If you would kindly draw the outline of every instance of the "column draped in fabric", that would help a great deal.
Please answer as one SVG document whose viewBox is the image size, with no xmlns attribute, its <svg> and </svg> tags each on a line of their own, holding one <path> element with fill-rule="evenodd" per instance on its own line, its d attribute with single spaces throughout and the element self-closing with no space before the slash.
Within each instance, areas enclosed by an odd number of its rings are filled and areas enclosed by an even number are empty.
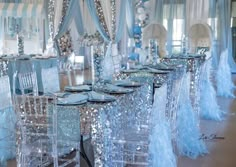
<svg viewBox="0 0 236 167">
<path fill-rule="evenodd" d="M 75 22 L 76 28 L 77 30 L 80 35 L 83 35 L 84 31 L 84 29 L 81 14 L 80 8 L 80 4 L 79 4 L 78 0 L 70 0 L 70 2 L 67 10 L 63 20 L 61 24 L 57 25 L 59 26 L 58 31 L 54 38 L 54 40 L 56 44 L 57 49 L 59 52 L 59 48 L 57 40 L 67 31 L 69 26 L 73 19 L 73 17 Z M 56 28 L 55 26 L 54 31 Z M 55 20 L 57 20 L 56 18 Z"/>
<path fill-rule="evenodd" d="M 119 42 L 122 36 L 123 28 L 123 26 L 125 22 L 125 9 L 126 1 L 124 0 L 116 0 L 116 10 L 117 16 L 115 16 L 116 18 L 116 24 L 117 26 L 115 32 L 115 38 L 113 41 L 111 38 L 113 32 L 111 32 L 111 21 L 112 21 L 110 17 L 111 17 L 111 8 L 107 0 L 105 4 L 102 0 L 101 3 L 103 8 L 105 21 L 108 28 L 109 33 L 105 32 L 104 28 L 100 22 L 99 18 L 96 11 L 97 11 L 93 0 L 88 0 L 86 1 L 91 15 L 97 29 L 100 33 L 106 42 L 115 42 L 115 43 Z"/>
<path fill-rule="evenodd" d="M 106 33 L 103 26 L 102 26 L 96 11 L 96 8 L 93 0 L 87 0 L 86 3 L 87 1 L 87 5 L 92 18 L 94 22 L 97 29 L 103 38 L 106 42 L 109 42 L 110 40 L 109 34 L 106 34 Z"/>
<path fill-rule="evenodd" d="M 81 9 L 81 13 L 83 22 L 84 30 L 87 34 L 95 34 L 96 30 L 97 30 L 95 25 L 91 16 L 87 5 L 85 1 L 83 1 L 79 0 L 80 5 Z"/>
<path fill-rule="evenodd" d="M 110 56 L 119 54 L 116 52 L 117 48 L 117 43 L 120 41 L 123 34 L 123 30 L 125 22 L 126 10 L 126 0 L 114 0 L 115 4 L 115 16 L 113 16 L 112 8 L 113 8 L 111 1 L 100 1 L 96 2 L 92 0 L 87 0 L 86 2 L 92 18 L 94 22 L 97 29 L 105 41 L 106 42 L 108 43 L 108 47 L 106 53 L 104 61 L 104 74 L 106 78 L 111 78 L 111 77 L 114 72 L 114 63 L 113 58 Z M 101 17 L 104 17 L 105 23 L 101 23 L 101 21 L 98 15 L 96 6 L 98 2 L 99 2 L 103 12 Z M 111 17 L 115 17 L 115 26 L 114 24 Z"/>
<path fill-rule="evenodd" d="M 54 32 L 52 33 L 56 34 L 59 28 L 60 23 L 61 21 L 62 15 L 63 5 L 63 1 L 55 1 L 54 4 L 55 2 L 54 13 L 54 24 L 53 22 L 54 26 Z"/>
</svg>

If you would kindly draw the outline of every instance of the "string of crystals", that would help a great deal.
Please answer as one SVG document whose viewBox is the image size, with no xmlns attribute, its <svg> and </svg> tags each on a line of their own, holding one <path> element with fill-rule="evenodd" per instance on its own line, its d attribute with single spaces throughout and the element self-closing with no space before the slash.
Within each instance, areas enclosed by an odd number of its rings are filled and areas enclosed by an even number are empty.
<svg viewBox="0 0 236 167">
<path fill-rule="evenodd" d="M 115 0 L 110 0 L 111 4 L 111 9 L 112 15 L 111 13 L 112 21 L 111 27 L 112 31 L 112 35 L 111 33 L 112 37 L 111 38 L 113 42 L 115 40 L 116 28 L 116 5 Z"/>
<path fill-rule="evenodd" d="M 105 20 L 104 14 L 100 0 L 94 0 L 97 14 L 99 19 L 99 21 L 102 26 L 102 27 L 109 38 L 111 38 L 109 35 L 109 33 Z"/>
<path fill-rule="evenodd" d="M 55 13 L 54 12 L 55 0 L 49 0 L 48 7 L 48 13 L 49 27 L 49 38 L 53 39 L 54 35 L 54 17 Z"/>
</svg>

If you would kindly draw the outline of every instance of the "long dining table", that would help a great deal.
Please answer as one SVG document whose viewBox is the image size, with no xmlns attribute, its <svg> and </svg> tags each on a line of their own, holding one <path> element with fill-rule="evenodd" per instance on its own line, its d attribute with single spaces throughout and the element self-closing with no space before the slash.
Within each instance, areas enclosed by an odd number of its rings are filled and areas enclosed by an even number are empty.
<svg viewBox="0 0 236 167">
<path fill-rule="evenodd" d="M 58 109 L 59 126 L 61 135 L 68 136 L 68 133 L 72 133 L 64 123 L 60 124 L 60 121 L 64 121 L 66 114 L 69 122 L 69 111 L 76 112 L 80 112 L 81 132 L 80 132 L 82 136 L 89 136 L 91 139 L 91 143 L 94 149 L 94 164 L 98 165 L 98 166 L 104 163 L 103 161 L 108 158 L 110 153 L 106 150 L 109 146 L 109 143 L 104 143 L 110 138 L 115 137 L 117 138 L 122 137 L 122 133 L 129 128 L 137 130 L 139 125 L 146 124 L 151 111 L 150 109 L 152 106 L 155 88 L 161 87 L 163 83 L 167 83 L 170 87 L 169 91 L 171 91 L 171 83 L 174 76 L 183 76 L 185 69 L 193 73 L 192 81 L 197 83 L 198 78 L 194 76 L 199 75 L 197 71 L 204 59 L 202 55 L 201 57 L 190 58 L 186 57 L 180 64 L 175 61 L 170 63 L 172 68 L 165 70 L 158 68 L 152 65 L 149 69 L 145 68 L 136 69 L 132 71 L 121 71 L 116 77 L 117 80 L 126 79 L 141 83 L 141 86 L 133 88 L 132 92 L 121 94 L 112 94 L 116 100 L 112 102 L 88 102 L 82 105 L 70 106 L 59 106 Z M 175 60 L 169 59 L 166 62 Z"/>
<path fill-rule="evenodd" d="M 179 59 L 180 64 L 176 62 L 171 62 L 171 68 L 166 70 L 153 66 L 149 69 L 145 68 L 122 71 L 115 76 L 117 80 L 125 79 L 129 79 L 138 82 L 143 83 L 143 85 L 139 87 L 136 87 L 132 93 L 122 94 L 115 94 L 116 101 L 112 102 L 105 103 L 97 102 L 89 102 L 83 105 L 76 106 L 73 110 L 79 111 L 81 115 L 81 132 L 82 136 L 89 136 L 91 139 L 91 144 L 94 149 L 94 163 L 98 165 L 103 163 L 104 159 L 108 159 L 110 153 L 105 150 L 109 147 L 103 142 L 112 137 L 118 137 L 120 133 L 126 129 L 131 127 L 140 122 L 144 122 L 148 119 L 143 115 L 148 115 L 147 113 L 149 112 L 153 102 L 153 97 L 155 90 L 162 86 L 165 82 L 169 87 L 170 94 L 171 92 L 171 84 L 176 76 L 182 77 L 186 71 L 194 72 L 192 75 L 199 75 L 195 74 L 195 69 L 200 67 L 203 60 L 203 56 L 191 58 L 187 57 L 184 59 Z M 59 112 L 63 116 L 66 112 L 68 110 L 68 106 L 64 106 L 67 108 L 62 108 Z M 192 81 L 193 80 L 198 78 L 192 77 Z M 172 59 L 170 60 L 164 60 L 167 61 L 174 61 Z M 196 66 L 192 69 L 194 64 Z M 110 131 L 113 133 L 106 133 Z M 165 100 L 171 100 L 170 98 Z M 62 130 L 65 132 L 67 130 Z"/>
</svg>

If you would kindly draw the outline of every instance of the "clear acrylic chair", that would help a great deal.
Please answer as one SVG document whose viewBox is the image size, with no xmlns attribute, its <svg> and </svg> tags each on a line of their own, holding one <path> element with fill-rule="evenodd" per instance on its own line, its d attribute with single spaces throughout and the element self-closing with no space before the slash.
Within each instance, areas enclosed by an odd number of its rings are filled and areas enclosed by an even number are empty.
<svg viewBox="0 0 236 167">
<path fill-rule="evenodd" d="M 79 153 L 80 139 L 80 116 L 79 112 L 71 108 L 61 108 L 58 106 L 56 106 L 56 98 L 44 96 L 16 95 L 15 96 L 14 101 L 14 105 L 17 116 L 17 167 L 41 167 L 52 166 L 56 167 L 61 166 L 74 166 L 79 167 L 80 165 Z"/>
<path fill-rule="evenodd" d="M 42 77 L 43 91 L 45 93 L 53 93 L 59 91 L 60 91 L 60 83 L 58 69 L 57 67 L 51 67 L 53 68 L 42 69 L 41 72 Z"/>
<path fill-rule="evenodd" d="M 15 89 L 15 87 L 17 83 L 17 81 L 19 82 L 19 86 L 21 94 L 26 94 L 30 93 L 34 95 L 38 95 L 38 87 L 37 76 L 35 71 L 31 72 L 21 73 L 16 72 L 13 77 L 13 91 L 17 91 Z"/>
<path fill-rule="evenodd" d="M 6 160 L 10 159 L 15 157 L 15 151 L 16 153 L 15 146 L 15 142 L 16 144 L 15 137 L 15 127 L 16 119 L 12 104 L 11 94 L 10 87 L 9 77 L 6 75 L 2 76 L 0 76 L 0 123 L 0 166 L 2 167 L 6 166 Z"/>
</svg>

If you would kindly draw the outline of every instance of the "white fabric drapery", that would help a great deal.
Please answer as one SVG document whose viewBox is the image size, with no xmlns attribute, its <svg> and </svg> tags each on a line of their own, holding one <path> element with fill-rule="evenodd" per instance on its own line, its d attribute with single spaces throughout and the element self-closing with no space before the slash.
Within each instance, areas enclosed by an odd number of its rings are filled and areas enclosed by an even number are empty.
<svg viewBox="0 0 236 167">
<path fill-rule="evenodd" d="M 196 23 L 203 22 L 207 23 L 208 18 L 209 14 L 209 0 L 186 0 L 186 26 L 188 31 L 191 26 L 192 25 Z"/>
<path fill-rule="evenodd" d="M 4 36 L 4 23 L 3 25 L 4 21 L 4 18 L 2 17 L 0 17 L 0 54 L 3 54 L 3 44 L 5 39 Z"/>
<path fill-rule="evenodd" d="M 63 0 L 57 0 L 56 2 L 55 0 L 54 13 L 54 33 L 55 35 L 57 31 L 58 31 L 62 16 L 63 2 Z"/>
<path fill-rule="evenodd" d="M 79 0 L 79 1 L 81 8 L 81 13 L 83 21 L 84 29 L 85 33 L 90 34 L 94 34 L 96 31 L 96 27 L 92 19 L 87 6 L 85 2 L 86 1 L 83 1 Z"/>
</svg>

